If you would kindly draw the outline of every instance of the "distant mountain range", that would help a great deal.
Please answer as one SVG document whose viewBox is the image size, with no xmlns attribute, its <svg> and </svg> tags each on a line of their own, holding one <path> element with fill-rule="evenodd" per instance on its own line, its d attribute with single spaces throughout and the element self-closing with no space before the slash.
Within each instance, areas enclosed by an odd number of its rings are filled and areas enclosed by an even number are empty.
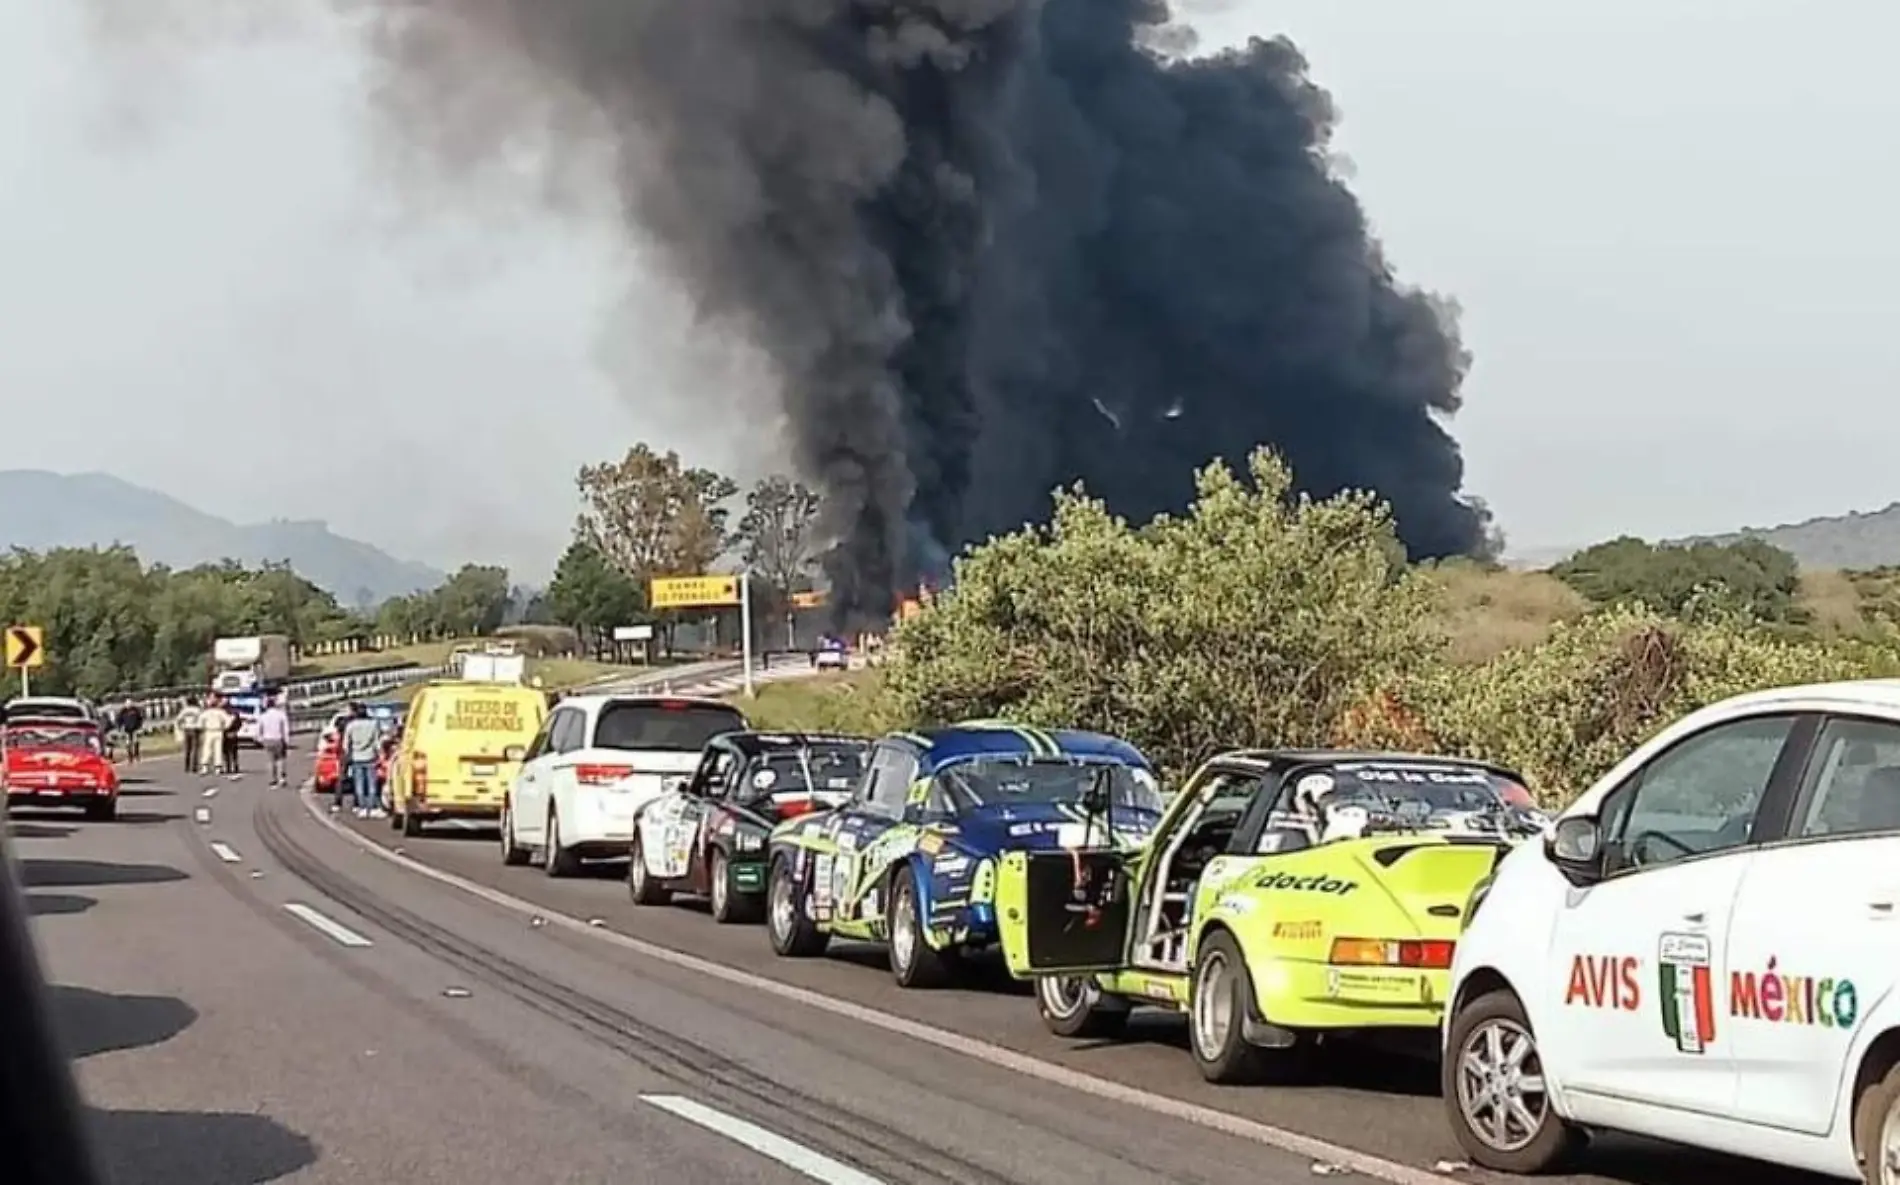
<svg viewBox="0 0 1900 1185">
<path fill-rule="evenodd" d="M 1747 527 L 1725 534 L 1686 537 L 1667 541 L 1678 544 L 1705 542 L 1724 544 L 1757 537 L 1792 554 L 1805 570 L 1864 570 L 1900 564 L 1900 502 L 1880 510 L 1819 517 L 1795 523 L 1766 527 Z M 1547 568 L 1566 559 L 1582 547 L 1535 547 L 1511 551 L 1505 558 L 1506 565 L 1516 568 Z"/>
<path fill-rule="evenodd" d="M 350 606 L 364 606 L 440 584 L 446 575 L 423 564 L 398 559 L 369 544 L 337 535 L 320 521 L 279 521 L 242 525 L 202 512 L 172 497 L 101 473 L 66 475 L 34 470 L 0 471 L 0 548 L 21 547 L 33 550 L 125 544 L 132 546 L 145 562 L 184 568 L 229 558 L 251 565 L 287 561 L 296 572 Z"/>
<path fill-rule="evenodd" d="M 1798 523 L 1759 528 L 1747 527 L 1733 533 L 1680 541 L 1730 543 L 1752 536 L 1793 554 L 1802 567 L 1813 570 L 1841 569 L 1862 570 L 1900 564 L 1900 503 L 1891 504 L 1878 511 L 1815 518 Z"/>
</svg>

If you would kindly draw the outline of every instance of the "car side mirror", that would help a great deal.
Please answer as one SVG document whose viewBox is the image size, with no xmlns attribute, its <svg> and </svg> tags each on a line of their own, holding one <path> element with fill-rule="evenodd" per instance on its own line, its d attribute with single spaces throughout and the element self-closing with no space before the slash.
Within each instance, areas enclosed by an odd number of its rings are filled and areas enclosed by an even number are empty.
<svg viewBox="0 0 1900 1185">
<path fill-rule="evenodd" d="M 1571 883 L 1580 887 L 1603 879 L 1603 847 L 1600 823 L 1594 816 L 1572 816 L 1558 820 L 1545 838 L 1545 855 Z"/>
</svg>

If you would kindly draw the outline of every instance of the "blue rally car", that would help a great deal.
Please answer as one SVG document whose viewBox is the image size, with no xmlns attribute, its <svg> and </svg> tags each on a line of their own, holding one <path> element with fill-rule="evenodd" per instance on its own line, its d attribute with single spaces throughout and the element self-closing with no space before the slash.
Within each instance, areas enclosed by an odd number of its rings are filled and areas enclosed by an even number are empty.
<svg viewBox="0 0 1900 1185">
<path fill-rule="evenodd" d="M 922 733 L 894 733 L 875 743 L 851 800 L 835 809 L 787 821 L 774 828 L 768 840 L 767 930 L 775 952 L 784 957 L 814 957 L 823 954 L 833 936 L 889 944 L 892 972 L 901 987 L 932 987 L 951 978 L 961 954 L 993 945 L 998 939 L 993 901 L 996 860 L 1003 851 L 1106 846 L 1110 827 L 1116 844 L 1143 844 L 1158 821 L 1164 805 L 1151 764 L 1127 741 L 1092 732 L 1037 729 L 985 720 Z"/>
</svg>

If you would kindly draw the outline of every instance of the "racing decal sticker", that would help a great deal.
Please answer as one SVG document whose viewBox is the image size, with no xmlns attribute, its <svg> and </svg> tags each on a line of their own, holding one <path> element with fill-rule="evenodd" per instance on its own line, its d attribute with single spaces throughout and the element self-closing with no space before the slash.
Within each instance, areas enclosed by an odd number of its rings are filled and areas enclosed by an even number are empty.
<svg viewBox="0 0 1900 1185">
<path fill-rule="evenodd" d="M 1730 976 L 1730 1014 L 1737 1017 L 1774 1023 L 1808 1025 L 1849 1030 L 1854 1029 L 1859 1013 L 1858 991 L 1852 980 L 1789 975 L 1778 970 L 1776 957 L 1770 956 L 1763 972 L 1735 971 Z"/>
<path fill-rule="evenodd" d="M 1659 945 L 1659 1000 L 1665 1032 L 1683 1053 L 1702 1053 L 1715 1040 L 1715 1009 L 1709 939 L 1703 934 L 1663 933 Z"/>
<path fill-rule="evenodd" d="M 1566 1006 L 1578 1004 L 1586 1008 L 1634 1011 L 1641 1005 L 1641 990 L 1638 976 L 1639 960 L 1632 956 L 1611 956 L 1577 955 L 1572 959 L 1564 1002 Z"/>
<path fill-rule="evenodd" d="M 1296 892 L 1310 892 L 1342 896 L 1349 895 L 1360 887 L 1356 881 L 1345 880 L 1322 874 L 1298 877 L 1282 872 L 1268 872 L 1253 883 L 1257 889 Z"/>
<path fill-rule="evenodd" d="M 1322 929 L 1322 922 L 1318 920 L 1274 922 L 1272 930 L 1272 938 L 1293 941 L 1312 941 L 1321 937 Z"/>
</svg>

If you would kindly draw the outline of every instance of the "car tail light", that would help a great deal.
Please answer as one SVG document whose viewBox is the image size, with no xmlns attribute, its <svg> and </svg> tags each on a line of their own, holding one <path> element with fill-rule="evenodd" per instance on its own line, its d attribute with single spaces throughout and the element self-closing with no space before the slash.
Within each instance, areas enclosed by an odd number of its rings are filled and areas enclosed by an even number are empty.
<svg viewBox="0 0 1900 1185">
<path fill-rule="evenodd" d="M 418 752 L 412 757 L 412 782 L 411 797 L 418 800 L 426 799 L 428 790 L 428 762 L 425 754 Z"/>
<path fill-rule="evenodd" d="M 775 803 L 778 813 L 783 820 L 802 816 L 818 810 L 818 805 L 811 797 L 794 797 L 780 800 Z"/>
<path fill-rule="evenodd" d="M 606 785 L 620 780 L 633 773 L 633 767 L 624 765 L 583 764 L 575 766 L 575 776 L 582 785 Z"/>
<path fill-rule="evenodd" d="M 1447 970 L 1451 965 L 1456 943 L 1448 940 L 1397 940 L 1354 938 L 1337 938 L 1332 944 L 1328 962 L 1335 965 L 1378 966 Z"/>
<path fill-rule="evenodd" d="M 504 748 L 502 756 L 505 760 L 513 762 L 524 760 L 526 751 L 525 746 L 511 745 Z"/>
</svg>

